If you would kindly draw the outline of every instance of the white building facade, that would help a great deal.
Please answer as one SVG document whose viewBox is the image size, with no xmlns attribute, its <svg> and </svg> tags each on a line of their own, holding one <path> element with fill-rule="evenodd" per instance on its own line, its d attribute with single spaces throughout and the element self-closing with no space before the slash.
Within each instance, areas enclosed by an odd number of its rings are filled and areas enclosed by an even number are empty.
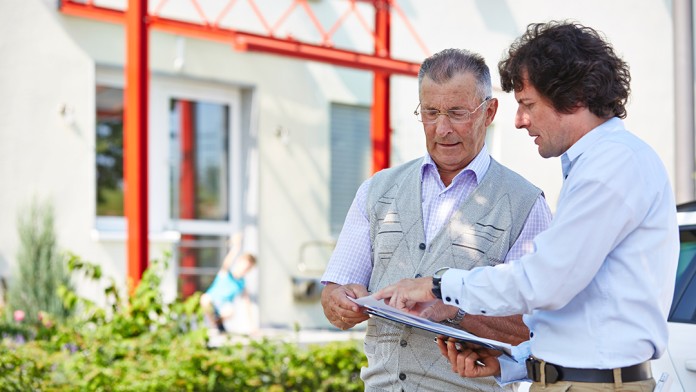
<svg viewBox="0 0 696 392">
<path fill-rule="evenodd" d="M 232 45 L 153 30 L 150 34 L 149 137 L 149 224 L 151 257 L 158 258 L 168 251 L 173 255 L 163 289 L 168 299 L 205 289 L 222 261 L 230 234 L 242 230 L 245 234 L 245 249 L 258 255 L 258 267 L 250 282 L 259 313 L 253 322 L 265 326 L 329 327 L 311 287 L 302 284 L 321 275 L 356 187 L 371 174 L 370 111 L 372 104 L 372 72 L 264 53 L 235 51 Z M 10 280 L 18 252 L 17 216 L 35 198 L 54 204 L 59 246 L 97 264 L 125 285 L 127 274 L 125 224 L 122 207 L 123 180 L 117 179 L 122 129 L 125 51 L 124 25 L 62 14 L 55 0 L 0 1 L 0 7 L 0 274 Z M 497 85 L 497 64 L 509 44 L 532 22 L 571 18 L 602 31 L 632 68 L 632 95 L 628 108 L 627 127 L 656 149 L 672 177 L 675 171 L 674 98 L 671 1 L 642 0 L 584 1 L 439 0 L 435 1 L 396 0 L 405 17 L 392 15 L 391 57 L 416 62 L 446 47 L 462 47 L 484 55 Z M 525 131 L 514 129 L 515 98 L 497 88 L 494 94 L 500 101 L 499 110 L 486 141 L 493 156 L 543 189 L 553 209 L 561 186 L 559 159 L 542 160 Z M 409 76 L 391 76 L 391 165 L 424 155 L 423 129 L 412 114 L 418 102 L 417 79 Z M 239 3 L 226 16 L 231 27 L 254 32 L 264 27 L 248 3 L 266 7 L 266 23 L 273 24 L 294 1 L 259 0 Z M 151 9 L 161 5 L 160 13 L 195 21 L 200 15 L 194 4 L 201 4 L 203 12 L 219 11 L 226 1 L 151 1 Z M 372 41 L 353 14 L 336 35 L 336 43 L 355 51 L 372 52 Z M 328 27 L 352 4 L 350 0 L 307 0 Z M 287 17 L 287 34 L 311 42 L 315 34 L 306 15 Z M 125 1 L 95 1 L 99 5 L 123 10 Z M 372 5 L 360 3 L 360 12 L 372 24 Z M 189 167 L 196 167 L 190 184 L 182 182 Z M 184 198 L 196 208 L 188 212 L 181 208 Z M 95 287 L 81 286 L 82 295 L 91 295 Z M 186 159 L 194 159 L 195 165 L 187 167 Z"/>
</svg>

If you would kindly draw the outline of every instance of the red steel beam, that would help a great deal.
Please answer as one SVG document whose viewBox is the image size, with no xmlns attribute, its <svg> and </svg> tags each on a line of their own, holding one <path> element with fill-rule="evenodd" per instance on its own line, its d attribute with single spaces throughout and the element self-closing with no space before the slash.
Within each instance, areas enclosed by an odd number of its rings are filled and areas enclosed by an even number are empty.
<svg viewBox="0 0 696 392">
<path fill-rule="evenodd" d="M 180 111 L 180 133 L 181 171 L 179 181 L 179 218 L 191 220 L 195 218 L 195 201 L 196 197 L 195 192 L 195 185 L 196 181 L 195 177 L 195 147 L 193 102 L 188 100 L 179 100 L 178 104 Z M 194 275 L 180 275 L 182 281 L 181 286 L 181 294 L 185 298 L 193 294 L 196 289 L 196 280 Z M 181 264 L 182 267 L 196 267 L 196 249 L 191 246 L 182 247 Z M 185 244 L 193 244 L 195 239 L 194 235 L 188 234 L 182 234 L 181 238 L 181 242 Z"/>
<path fill-rule="evenodd" d="M 124 148 L 125 212 L 128 230 L 127 254 L 128 258 L 128 275 L 132 282 L 132 288 L 137 287 L 148 264 L 149 253 L 148 248 L 148 85 L 148 48 L 147 1 L 137 0 L 129 0 L 125 18 L 126 26 L 126 61 L 125 115 Z"/>
<path fill-rule="evenodd" d="M 233 42 L 237 50 L 244 51 L 255 51 L 278 54 L 293 57 L 328 63 L 335 65 L 391 74 L 400 74 L 410 76 L 417 76 L 421 64 L 397 60 L 386 57 L 380 57 L 375 55 L 363 54 L 350 51 L 297 42 L 293 41 L 261 36 L 248 33 L 237 33 Z"/>
<path fill-rule="evenodd" d="M 89 4 L 75 3 L 71 1 L 60 1 L 60 8 L 61 12 L 67 15 L 99 20 L 112 23 L 118 23 L 122 24 L 125 23 L 125 15 L 124 11 L 102 7 L 96 6 Z"/>
<path fill-rule="evenodd" d="M 379 70 L 375 70 L 373 81 L 373 104 L 371 116 L 372 122 L 371 134 L 373 151 L 372 155 L 373 159 L 372 170 L 376 172 L 390 166 L 390 92 L 390 77 L 389 73 Z M 389 34 L 391 21 L 388 1 L 375 1 L 375 55 L 383 57 L 390 57 L 390 38 Z M 416 75 L 418 71 L 416 68 Z"/>
<path fill-rule="evenodd" d="M 231 43 L 236 50 L 272 53 L 342 66 L 392 74 L 400 74 L 410 76 L 417 76 L 420 64 L 396 59 L 377 54 L 366 54 L 324 46 L 304 43 L 289 39 L 284 39 L 250 33 L 208 25 L 204 25 L 153 16 L 149 16 L 148 23 L 151 28 L 200 39 L 212 40 L 224 43 Z M 64 14 L 97 19 L 113 23 L 123 23 L 124 19 L 122 11 L 64 1 L 61 9 Z"/>
</svg>

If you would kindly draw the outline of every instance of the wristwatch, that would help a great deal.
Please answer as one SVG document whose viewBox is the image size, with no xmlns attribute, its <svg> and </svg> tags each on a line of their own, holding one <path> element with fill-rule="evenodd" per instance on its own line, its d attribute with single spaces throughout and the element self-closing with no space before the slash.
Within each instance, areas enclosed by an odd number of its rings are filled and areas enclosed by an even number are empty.
<svg viewBox="0 0 696 392">
<path fill-rule="evenodd" d="M 432 289 L 431 289 L 434 296 L 438 299 L 442 299 L 441 286 L 441 281 L 442 277 L 446 271 L 450 269 L 450 267 L 445 267 L 440 269 L 435 272 L 432 278 L 432 285 L 433 283 Z"/>
<path fill-rule="evenodd" d="M 460 308 L 457 312 L 454 318 L 449 319 L 448 317 L 447 322 L 454 325 L 458 327 L 461 322 L 466 314 L 466 312 Z"/>
</svg>

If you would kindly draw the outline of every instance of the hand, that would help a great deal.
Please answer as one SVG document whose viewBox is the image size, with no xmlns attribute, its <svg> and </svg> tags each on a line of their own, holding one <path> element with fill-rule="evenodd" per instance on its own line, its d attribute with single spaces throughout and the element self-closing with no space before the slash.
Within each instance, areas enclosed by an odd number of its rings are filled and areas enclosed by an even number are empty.
<svg viewBox="0 0 696 392">
<path fill-rule="evenodd" d="M 374 299 L 385 299 L 385 303 L 400 310 L 411 310 L 415 308 L 417 304 L 424 302 L 429 302 L 437 299 L 432 292 L 432 277 L 424 277 L 415 279 L 404 279 L 392 285 L 388 286 L 374 294 Z"/>
<path fill-rule="evenodd" d="M 460 342 L 456 342 L 440 336 L 436 339 L 442 355 L 446 357 L 451 366 L 453 371 L 463 377 L 474 378 L 481 377 L 496 376 L 500 375 L 500 363 L 497 357 L 501 355 L 499 351 L 488 349 L 477 345 Z"/>
<path fill-rule="evenodd" d="M 234 248 L 232 249 L 237 249 L 241 248 L 243 238 L 244 234 L 243 231 L 239 231 L 234 234 L 230 240 L 230 245 Z"/>
<path fill-rule="evenodd" d="M 369 318 L 369 316 L 356 304 L 346 297 L 355 298 L 359 298 L 369 295 L 365 286 L 357 284 L 339 285 L 335 283 L 328 283 L 322 291 L 321 302 L 325 315 L 332 325 L 344 330 L 354 327 L 357 324 Z"/>
<path fill-rule="evenodd" d="M 456 315 L 459 309 L 458 307 L 444 304 L 441 300 L 437 300 L 426 303 L 422 303 L 419 305 L 427 305 L 420 311 L 419 316 L 427 319 L 434 322 L 440 322 L 449 319 L 453 319 Z"/>
</svg>

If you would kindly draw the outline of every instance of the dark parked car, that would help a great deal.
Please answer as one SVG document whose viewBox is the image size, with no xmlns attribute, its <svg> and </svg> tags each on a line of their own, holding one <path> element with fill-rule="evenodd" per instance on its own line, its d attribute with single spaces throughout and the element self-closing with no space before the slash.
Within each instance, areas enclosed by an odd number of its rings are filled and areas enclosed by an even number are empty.
<svg viewBox="0 0 696 392">
<path fill-rule="evenodd" d="M 654 377 L 658 380 L 663 373 L 667 373 L 671 382 L 671 392 L 689 392 L 696 391 L 696 202 L 690 202 L 678 206 L 678 221 L 680 229 L 680 255 L 672 306 L 669 315 L 669 343 L 667 351 L 659 360 L 653 361 L 653 369 Z M 661 391 L 666 392 L 668 388 Z"/>
</svg>

